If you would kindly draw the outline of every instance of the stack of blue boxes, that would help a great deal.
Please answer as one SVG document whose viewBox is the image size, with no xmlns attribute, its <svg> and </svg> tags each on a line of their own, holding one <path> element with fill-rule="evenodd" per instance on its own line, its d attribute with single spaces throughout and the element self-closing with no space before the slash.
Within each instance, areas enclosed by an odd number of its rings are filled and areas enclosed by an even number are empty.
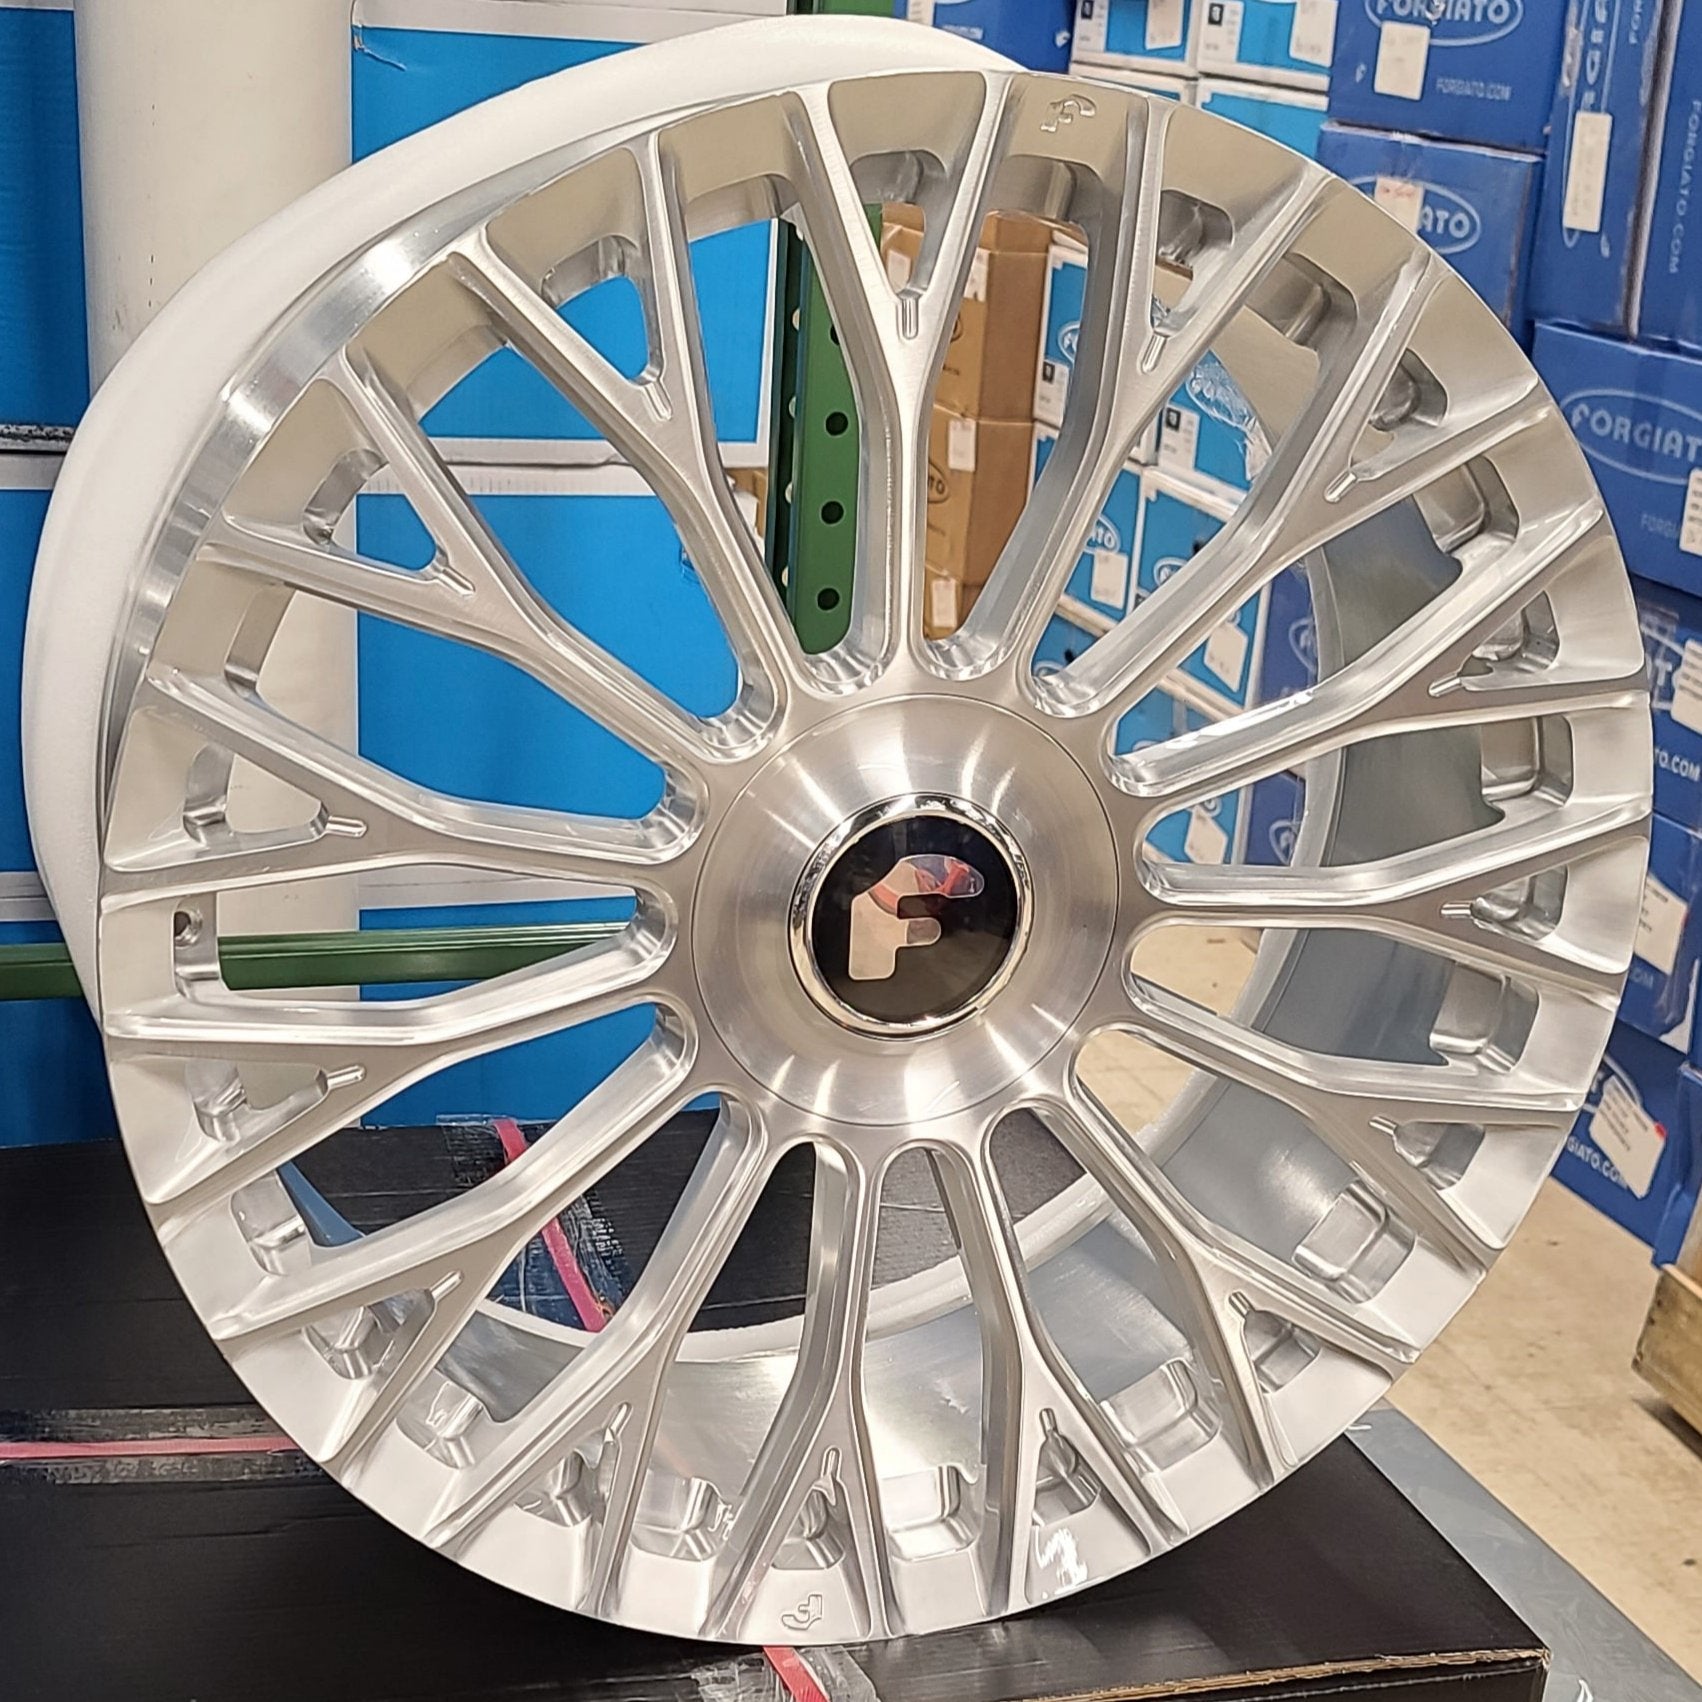
<svg viewBox="0 0 1702 1702">
<path fill-rule="evenodd" d="M 59 938 L 34 862 L 24 812 L 19 721 L 23 635 L 31 573 L 45 513 L 63 449 L 88 400 L 75 73 L 70 0 L 58 5 L 0 5 L 0 120 L 6 131 L 0 154 L 0 412 L 0 946 L 49 944 Z M 0 1050 L 8 1102 L 0 1145 L 93 1137 L 115 1132 L 97 1033 L 83 1003 L 56 1001 L 0 1001 Z"/>
<path fill-rule="evenodd" d="M 1690 203 L 1702 124 L 1702 0 L 1342 0 L 1321 158 L 1444 253 L 1527 346 L 1579 436 L 1601 482 L 1637 584 L 1657 692 L 1657 814 L 1637 957 L 1605 1066 L 1557 1169 L 1559 1176 L 1670 1259 L 1695 1204 L 1702 1150 L 1702 1026 L 1694 1021 L 1702 929 L 1702 224 L 1690 250 Z"/>
</svg>

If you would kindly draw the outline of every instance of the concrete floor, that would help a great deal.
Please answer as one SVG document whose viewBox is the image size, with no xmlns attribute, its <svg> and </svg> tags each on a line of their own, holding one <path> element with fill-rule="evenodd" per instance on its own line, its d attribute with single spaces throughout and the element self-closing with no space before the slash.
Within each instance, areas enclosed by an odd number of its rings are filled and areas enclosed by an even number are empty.
<svg viewBox="0 0 1702 1702">
<path fill-rule="evenodd" d="M 1549 1183 L 1521 1232 L 1470 1304 L 1394 1390 L 1392 1401 L 1694 1676 L 1702 1680 L 1702 1438 L 1672 1415 L 1631 1370 L 1632 1355 L 1656 1282 L 1646 1247 L 1557 1184 Z M 1251 952 L 1241 935 L 1162 930 L 1136 968 L 1211 1009 L 1227 1009 L 1251 964 Z M 1083 1077 L 1134 1128 L 1168 1105 L 1187 1069 L 1122 1037 L 1108 1037 L 1083 1056 Z"/>
<path fill-rule="evenodd" d="M 1550 1182 L 1521 1231 L 1474 1299 L 1393 1392 L 1392 1401 L 1694 1676 L 1702 1680 L 1702 1437 L 1671 1414 L 1631 1369 L 1632 1354 L 1656 1283 L 1646 1247 L 1559 1185 Z"/>
</svg>

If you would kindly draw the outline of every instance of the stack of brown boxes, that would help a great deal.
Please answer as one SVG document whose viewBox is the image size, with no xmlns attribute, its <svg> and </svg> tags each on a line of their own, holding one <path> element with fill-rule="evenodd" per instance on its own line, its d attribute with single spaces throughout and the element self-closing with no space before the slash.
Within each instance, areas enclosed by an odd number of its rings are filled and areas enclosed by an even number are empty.
<svg viewBox="0 0 1702 1702">
<path fill-rule="evenodd" d="M 987 220 L 941 375 L 930 433 L 925 628 L 928 637 L 944 637 L 958 629 L 986 582 L 1027 498 L 1033 437 L 1033 403 L 1052 225 L 1032 218 L 995 214 Z M 889 278 L 900 290 L 908 283 L 924 245 L 922 226 L 915 208 L 891 205 L 884 210 L 882 249 Z"/>
</svg>

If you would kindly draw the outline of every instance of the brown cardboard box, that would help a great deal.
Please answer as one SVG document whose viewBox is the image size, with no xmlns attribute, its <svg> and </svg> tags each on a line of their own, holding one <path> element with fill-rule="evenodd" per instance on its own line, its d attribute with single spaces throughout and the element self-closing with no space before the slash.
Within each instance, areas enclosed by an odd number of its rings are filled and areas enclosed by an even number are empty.
<svg viewBox="0 0 1702 1702">
<path fill-rule="evenodd" d="M 1030 423 L 965 418 L 936 405 L 930 430 L 926 558 L 930 568 L 976 588 L 986 582 L 1027 501 L 1033 434 Z"/>
<path fill-rule="evenodd" d="M 942 370 L 937 401 L 962 416 L 981 419 L 1030 421 L 1033 417 L 1034 375 L 1038 364 L 1052 224 L 1031 217 L 995 214 L 988 217 Z M 885 209 L 882 248 L 889 276 L 899 288 L 907 283 L 920 255 L 923 237 L 918 215 L 913 208 L 895 206 Z"/>
<path fill-rule="evenodd" d="M 980 586 L 966 584 L 959 579 L 930 565 L 926 570 L 925 597 L 923 619 L 925 638 L 941 639 L 952 635 L 959 629 L 973 607 L 980 593 Z"/>
<path fill-rule="evenodd" d="M 740 499 L 741 510 L 751 522 L 758 537 L 764 537 L 767 517 L 769 490 L 769 470 L 764 467 L 732 469 L 729 473 L 729 480 Z"/>
</svg>

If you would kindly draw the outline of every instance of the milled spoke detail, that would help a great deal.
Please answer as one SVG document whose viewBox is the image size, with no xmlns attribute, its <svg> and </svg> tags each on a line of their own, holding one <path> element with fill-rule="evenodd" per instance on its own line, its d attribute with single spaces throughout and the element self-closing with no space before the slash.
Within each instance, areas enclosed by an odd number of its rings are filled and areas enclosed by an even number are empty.
<svg viewBox="0 0 1702 1702">
<path fill-rule="evenodd" d="M 1437 425 L 1396 426 L 1389 451 L 1363 464 L 1355 460 L 1356 448 L 1376 419 L 1419 324 L 1444 284 L 1445 268 L 1430 255 L 1413 255 L 1379 284 L 1376 296 L 1335 346 L 1326 350 L 1317 390 L 1287 432 L 1232 518 L 1182 571 L 1164 583 L 1071 670 L 1064 691 L 1071 702 L 1119 716 L 1161 684 L 1164 676 L 1278 573 L 1468 463 L 1554 416 L 1533 376 L 1509 395 L 1450 409 Z"/>
<path fill-rule="evenodd" d="M 1308 1333 L 1325 1346 L 1364 1362 L 1393 1380 L 1419 1349 L 1355 1318 L 1353 1309 L 1293 1268 L 1283 1266 L 1201 1217 L 1139 1145 L 1092 1096 L 1075 1086 L 1067 1097 L 1037 1106 L 1041 1118 L 1129 1221 L 1162 1269 L 1188 1338 L 1217 1387 L 1245 1464 L 1258 1482 L 1269 1483 L 1296 1464 L 1292 1449 L 1276 1423 L 1244 1337 L 1247 1314 L 1256 1308 Z"/>
<path fill-rule="evenodd" d="M 1320 1056 L 1280 1042 L 1144 982 L 1130 989 L 1135 1015 L 1130 1027 L 1140 1038 L 1183 1061 L 1272 1098 L 1297 1113 L 1337 1155 L 1387 1197 L 1408 1225 L 1469 1271 L 1485 1269 L 1500 1249 L 1399 1153 L 1393 1137 L 1403 1125 L 1466 1121 L 1494 1127 L 1567 1127 L 1576 1111 L 1568 1095 L 1522 1082 L 1516 1071 L 1492 1081 L 1480 1067 L 1452 1064 L 1431 1066 Z"/>
<path fill-rule="evenodd" d="M 767 1184 L 776 1154 L 772 1146 L 742 1113 L 725 1109 L 690 1181 L 637 1283 L 605 1327 L 520 1414 L 503 1426 L 496 1446 L 455 1490 L 452 1504 L 440 1510 L 427 1540 L 446 1550 L 460 1551 L 579 1445 L 599 1440 L 613 1458 L 600 1461 L 597 1477 L 601 1502 L 579 1605 L 588 1613 L 611 1612 L 659 1420 L 665 1383 L 683 1339 Z"/>
<path fill-rule="evenodd" d="M 1160 1483 L 1149 1477 L 1110 1417 L 1058 1351 L 1032 1300 L 1016 1234 L 986 1149 L 972 1156 L 941 1148 L 931 1154 L 937 1182 L 974 1297 L 982 1329 L 983 1504 L 979 1551 L 989 1616 L 1016 1612 L 1060 1593 L 1040 1586 L 1034 1575 L 1041 1538 L 1037 1502 L 1046 1453 L 1055 1451 L 1058 1440 L 1075 1453 L 1151 1554 L 1171 1545 L 1184 1533 L 1182 1518 Z"/>
<path fill-rule="evenodd" d="M 740 514 L 720 459 L 699 344 L 689 252 L 659 145 L 654 139 L 633 156 L 643 205 L 644 263 L 654 346 L 651 367 L 637 379 L 627 379 L 498 253 L 484 233 L 465 240 L 450 262 L 463 284 L 480 300 L 509 344 L 571 402 L 648 481 L 670 514 L 725 627 L 745 680 L 746 710 L 758 738 L 771 729 L 792 691 L 805 688 L 810 675 L 764 568 L 754 536 Z"/>
<path fill-rule="evenodd" d="M 182 835 L 111 860 L 107 906 L 178 892 L 213 893 L 317 875 L 357 873 L 404 865 L 462 867 L 548 879 L 627 884 L 641 891 L 660 891 L 666 862 L 685 846 L 686 828 L 665 816 L 646 822 L 468 802 L 423 788 L 284 719 L 250 692 L 165 669 L 148 677 L 139 693 L 137 712 L 157 718 L 181 737 L 183 765 L 187 771 L 198 749 L 209 747 L 245 761 L 320 806 L 312 819 L 298 827 L 255 831 L 233 830 L 218 811 L 187 809 Z"/>
<path fill-rule="evenodd" d="M 1073 400 L 1045 473 L 966 626 L 964 650 L 1026 667 L 1104 505 L 1145 430 L 1228 324 L 1244 309 L 1334 189 L 1327 181 L 1299 172 L 1273 196 L 1271 205 L 1244 230 L 1236 232 L 1229 251 L 1178 307 L 1153 322 L 1167 116 L 1156 101 L 1131 133 L 1122 218 L 1111 222 L 1108 249 L 1093 255 L 1075 366 L 1079 384 L 1091 387 L 1093 407 Z"/>
<path fill-rule="evenodd" d="M 943 189 L 925 197 L 922 265 L 908 286 L 895 291 L 888 279 L 826 94 L 806 92 L 792 105 L 794 133 L 803 163 L 794 186 L 801 223 L 853 372 L 867 447 L 860 498 L 859 563 L 851 616 L 864 649 L 886 659 L 921 632 L 927 461 L 932 396 L 959 313 L 990 201 L 993 179 L 1005 151 L 1008 83 L 990 76 L 980 83 L 985 95 Z"/>
<path fill-rule="evenodd" d="M 880 1178 L 837 1149 L 819 1146 L 808 1282 L 796 1369 L 738 1499 L 710 1575 L 710 1607 L 699 1634 L 718 1639 L 730 1635 L 812 1501 L 835 1539 L 845 1588 L 863 1622 L 859 1635 L 882 1638 L 896 1631 L 887 1535 L 863 1405 L 862 1372 L 864 1339 L 879 1214 Z"/>
<path fill-rule="evenodd" d="M 587 951 L 444 994 L 419 999 L 361 1002 L 178 996 L 106 1016 L 105 1030 L 114 1058 L 146 1060 L 216 1058 L 260 1065 L 294 1065 L 311 1071 L 316 1086 L 284 1104 L 281 1116 L 258 1115 L 233 1139 L 207 1142 L 148 1196 L 178 1221 L 229 1196 L 379 1106 L 401 1088 L 450 1065 L 646 1003 L 646 986 L 665 955 L 665 944 L 641 925 Z"/>
<path fill-rule="evenodd" d="M 1641 652 L 1624 637 L 1586 650 L 1587 635 L 1570 627 L 1562 633 L 1560 654 L 1551 660 L 1514 660 L 1474 669 L 1475 655 L 1523 609 L 1566 574 L 1602 564 L 1618 552 L 1595 503 L 1541 525 L 1473 567 L 1380 643 L 1310 689 L 1152 747 L 1115 758 L 1111 767 L 1116 784 L 1138 804 L 1139 827 L 1201 799 L 1227 793 L 1352 743 L 1414 731 L 1481 725 L 1547 714 L 1577 714 L 1635 708 L 1646 690 Z"/>
<path fill-rule="evenodd" d="M 1563 920 L 1529 935 L 1499 918 L 1485 902 L 1498 889 L 1622 848 L 1641 855 L 1645 812 L 1638 801 L 1598 805 L 1537 799 L 1515 800 L 1499 823 L 1451 841 L 1368 863 L 1319 868 L 1187 865 L 1149 865 L 1146 878 L 1167 919 L 1204 925 L 1269 928 L 1360 928 L 1495 971 L 1528 975 L 1548 984 L 1614 999 L 1629 962 L 1586 949 L 1566 938 Z"/>
<path fill-rule="evenodd" d="M 433 1370 L 510 1264 L 541 1229 L 628 1157 L 690 1099 L 688 1058 L 652 1044 L 626 1061 L 510 1165 L 477 1187 L 425 1212 L 345 1244 L 315 1250 L 307 1270 L 264 1278 L 244 1304 L 208 1322 L 213 1336 L 235 1352 L 385 1300 L 418 1293 L 429 1296 L 429 1311 L 393 1363 L 379 1366 L 330 1451 L 329 1465 L 351 1468 L 391 1424 L 407 1399 Z"/>
<path fill-rule="evenodd" d="M 666 768 L 693 778 L 713 754 L 706 727 L 625 665 L 571 627 L 538 594 L 471 502 L 404 400 L 394 394 L 367 361 L 351 356 L 334 365 L 329 373 L 437 547 L 437 559 L 419 574 L 379 567 L 376 572 L 350 573 L 347 559 L 328 547 L 278 546 L 266 531 L 227 529 L 221 538 L 242 566 L 245 552 L 263 571 L 303 573 L 304 586 L 377 613 L 485 648 L 520 667 Z"/>
</svg>

